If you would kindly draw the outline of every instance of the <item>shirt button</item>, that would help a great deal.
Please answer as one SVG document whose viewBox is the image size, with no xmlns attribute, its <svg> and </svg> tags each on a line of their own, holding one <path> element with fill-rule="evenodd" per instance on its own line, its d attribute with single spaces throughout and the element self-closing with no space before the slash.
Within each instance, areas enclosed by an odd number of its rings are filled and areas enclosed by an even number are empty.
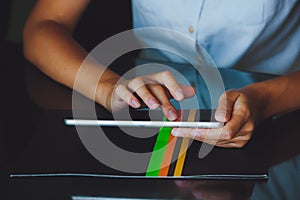
<svg viewBox="0 0 300 200">
<path fill-rule="evenodd" d="M 199 63 L 202 63 L 203 61 L 201 57 L 197 56 L 196 59 Z"/>
<path fill-rule="evenodd" d="M 190 33 L 194 33 L 194 27 L 193 26 L 189 26 L 188 30 Z"/>
</svg>

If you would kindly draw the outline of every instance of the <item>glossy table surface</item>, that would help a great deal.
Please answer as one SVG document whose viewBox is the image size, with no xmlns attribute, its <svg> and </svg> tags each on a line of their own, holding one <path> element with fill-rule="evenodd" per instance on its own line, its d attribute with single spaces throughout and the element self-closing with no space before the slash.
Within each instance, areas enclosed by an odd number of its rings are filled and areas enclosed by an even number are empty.
<svg viewBox="0 0 300 200">
<path fill-rule="evenodd" d="M 39 124 L 39 120 L 43 114 L 53 110 L 71 110 L 71 105 L 72 99 L 71 90 L 51 80 L 42 74 L 32 66 L 27 66 L 24 70 L 24 83 L 26 88 L 21 87 L 22 93 L 22 103 L 16 106 L 15 101 L 7 101 L 7 113 L 5 120 L 5 126 L 2 133 L 6 141 L 3 147 L 1 158 L 4 162 L 1 179 L 8 183 L 3 189 L 4 195 L 8 195 L 8 199 L 89 199 L 120 199 L 124 198 L 135 199 L 297 199 L 300 195 L 300 147 L 299 143 L 300 135 L 300 111 L 289 113 L 273 119 L 267 123 L 269 135 L 265 151 L 270 151 L 270 157 L 268 163 L 269 167 L 269 179 L 265 181 L 213 180 L 165 180 L 157 179 L 153 180 L 145 179 L 131 179 L 87 178 L 81 177 L 73 178 L 67 177 L 53 178 L 8 178 L 12 168 L 14 168 L 22 152 L 30 142 L 31 138 Z M 244 72 L 232 72 L 242 80 L 245 74 Z M 260 76 L 254 73 L 254 77 Z M 9 109 L 9 106 L 17 109 Z M 10 115 L 11 111 L 16 113 Z M 13 120 L 18 119 L 19 123 Z"/>
</svg>

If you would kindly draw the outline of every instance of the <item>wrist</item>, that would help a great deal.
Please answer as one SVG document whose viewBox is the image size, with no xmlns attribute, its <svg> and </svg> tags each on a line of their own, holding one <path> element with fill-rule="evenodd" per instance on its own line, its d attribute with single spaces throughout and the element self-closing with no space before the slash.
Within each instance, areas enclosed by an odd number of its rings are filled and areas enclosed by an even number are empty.
<svg viewBox="0 0 300 200">
<path fill-rule="evenodd" d="M 268 105 L 268 95 L 264 88 L 264 86 L 259 83 L 253 83 L 255 84 L 248 85 L 241 89 L 241 92 L 244 93 L 247 97 L 249 101 L 248 103 L 249 103 L 252 113 L 252 117 L 255 123 L 256 124 L 262 121 L 268 117 L 269 117 L 267 113 L 269 112 L 267 111 Z"/>
<path fill-rule="evenodd" d="M 111 102 L 114 89 L 119 79 L 119 77 L 112 77 L 114 78 L 104 80 L 100 80 L 97 87 L 95 97 L 95 101 L 99 104 L 106 108 L 107 110 L 111 111 Z"/>
</svg>

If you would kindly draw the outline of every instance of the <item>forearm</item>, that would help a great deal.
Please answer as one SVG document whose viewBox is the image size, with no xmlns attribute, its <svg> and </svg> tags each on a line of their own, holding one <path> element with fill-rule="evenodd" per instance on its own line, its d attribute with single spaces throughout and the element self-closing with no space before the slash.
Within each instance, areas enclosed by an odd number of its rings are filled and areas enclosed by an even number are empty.
<svg viewBox="0 0 300 200">
<path fill-rule="evenodd" d="M 89 63 L 89 66 L 85 65 L 87 77 L 83 81 L 74 88 L 74 82 L 79 69 L 87 55 L 87 53 L 77 42 L 73 40 L 71 31 L 54 21 L 49 20 L 38 23 L 33 26 L 25 28 L 24 35 L 24 53 L 27 59 L 31 61 L 35 65 L 40 68 L 40 70 L 55 80 L 71 88 L 75 89 L 92 100 L 97 99 L 98 103 L 104 105 L 106 104 L 105 100 L 111 88 L 104 88 L 107 87 L 111 87 L 107 84 L 101 84 L 103 91 L 100 98 L 95 97 L 95 82 L 97 82 L 100 77 L 95 75 L 103 74 L 105 67 L 94 63 Z M 101 82 L 105 83 L 107 79 L 113 79 L 117 80 L 118 76 L 114 73 L 110 71 L 105 71 L 106 75 L 102 77 Z"/>
<path fill-rule="evenodd" d="M 251 100 L 255 102 L 257 108 L 254 110 L 258 110 L 258 119 L 261 120 L 265 119 L 274 115 L 280 114 L 292 111 L 300 108 L 300 71 L 298 71 L 285 76 L 283 76 L 266 81 L 259 82 L 248 86 L 243 89 L 249 94 Z"/>
<path fill-rule="evenodd" d="M 42 71 L 57 81 L 66 85 L 72 87 L 75 76 L 80 65 L 88 53 L 83 49 L 72 39 L 70 31 L 63 26 L 53 21 L 47 20 L 49 21 L 43 21 L 33 25 L 25 28 L 24 35 L 24 54 L 26 58 L 30 61 Z"/>
</svg>

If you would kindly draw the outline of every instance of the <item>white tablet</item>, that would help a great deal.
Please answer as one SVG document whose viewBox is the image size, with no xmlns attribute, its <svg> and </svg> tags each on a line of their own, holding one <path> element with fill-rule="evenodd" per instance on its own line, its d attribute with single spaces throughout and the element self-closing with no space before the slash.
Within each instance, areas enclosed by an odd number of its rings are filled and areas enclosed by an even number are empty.
<svg viewBox="0 0 300 200">
<path fill-rule="evenodd" d="M 64 121 L 66 125 L 73 126 L 104 126 L 135 127 L 174 127 L 195 128 L 219 128 L 221 127 L 225 124 L 221 122 L 212 122 L 202 121 L 198 122 L 176 121 L 143 121 L 121 120 L 99 120 L 77 119 L 65 119 Z"/>
</svg>

